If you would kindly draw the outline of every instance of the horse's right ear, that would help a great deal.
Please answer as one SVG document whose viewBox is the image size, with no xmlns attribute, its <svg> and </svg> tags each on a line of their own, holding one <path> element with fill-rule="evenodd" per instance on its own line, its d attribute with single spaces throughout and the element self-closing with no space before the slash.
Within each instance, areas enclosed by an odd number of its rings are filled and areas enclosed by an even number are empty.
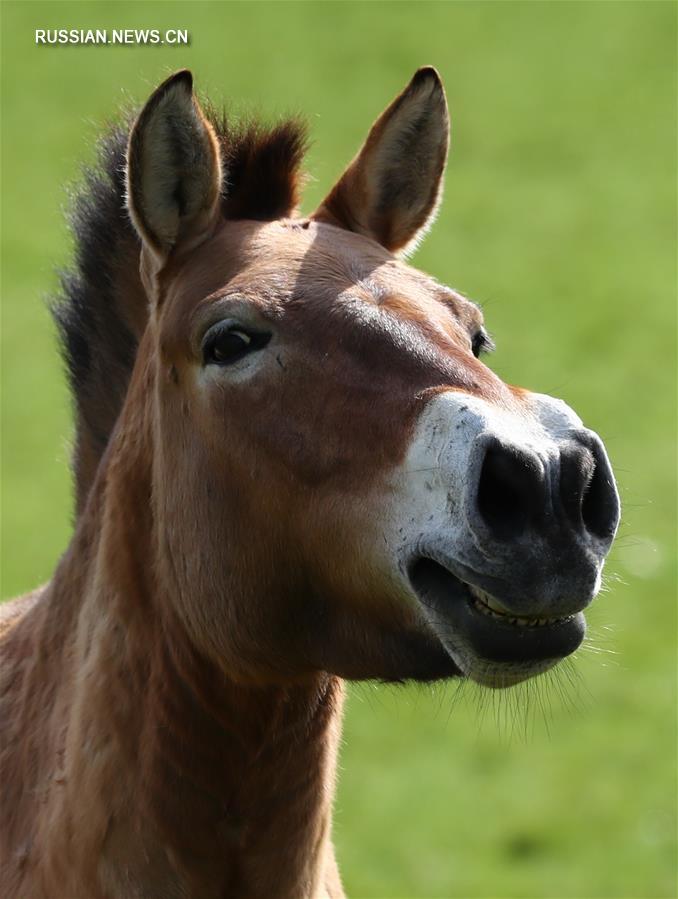
<svg viewBox="0 0 678 899">
<path fill-rule="evenodd" d="M 417 71 L 405 89 L 386 109 L 374 124 L 362 148 L 316 212 L 314 218 L 363 234 L 377 241 L 393 253 L 405 253 L 414 248 L 434 219 L 441 194 L 449 140 L 449 119 L 445 93 L 439 75 L 433 67 L 425 66 Z"/>
<path fill-rule="evenodd" d="M 154 91 L 134 123 L 129 140 L 127 160 L 127 206 L 136 229 L 153 258 L 153 268 L 158 271 L 175 248 L 187 248 L 197 245 L 209 235 L 217 219 L 222 180 L 220 151 L 216 136 L 193 94 L 191 73 L 185 69 L 171 76 Z"/>
</svg>

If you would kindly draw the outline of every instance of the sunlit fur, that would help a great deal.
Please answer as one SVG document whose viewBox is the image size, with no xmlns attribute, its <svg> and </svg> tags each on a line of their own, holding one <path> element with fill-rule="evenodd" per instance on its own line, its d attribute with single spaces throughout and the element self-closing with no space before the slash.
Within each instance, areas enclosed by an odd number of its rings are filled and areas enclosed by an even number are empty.
<svg viewBox="0 0 678 899">
<path fill-rule="evenodd" d="M 398 534 L 425 511 L 426 480 L 411 470 L 430 450 L 448 466 L 460 464 L 440 428 L 421 431 L 425 410 L 470 408 L 457 438 L 467 451 L 486 410 L 515 417 L 519 433 L 552 448 L 544 411 L 576 429 L 577 417 L 505 384 L 470 352 L 483 316 L 475 305 L 393 255 L 413 245 L 431 220 L 441 193 L 448 134 L 447 108 L 438 75 L 423 68 L 376 123 L 364 147 L 313 217 L 297 214 L 302 134 L 296 126 L 235 130 L 197 104 L 189 72 L 180 72 L 160 86 L 133 124 L 125 156 L 121 133 L 103 146 L 104 171 L 90 175 L 75 212 L 76 260 L 57 310 L 76 406 L 76 518 L 74 536 L 49 583 L 2 610 L 0 692 L 2 822 L 0 895 L 13 899 L 124 897 L 290 899 L 343 896 L 331 841 L 331 815 L 345 678 L 429 681 L 468 674 L 425 614 L 409 582 L 405 555 L 424 533 Z M 205 358 L 203 338 L 216 321 L 271 332 L 266 349 L 223 367 Z M 454 501 L 440 481 L 430 501 L 444 504 Z M 504 668 L 471 672 L 501 685 Z"/>
</svg>

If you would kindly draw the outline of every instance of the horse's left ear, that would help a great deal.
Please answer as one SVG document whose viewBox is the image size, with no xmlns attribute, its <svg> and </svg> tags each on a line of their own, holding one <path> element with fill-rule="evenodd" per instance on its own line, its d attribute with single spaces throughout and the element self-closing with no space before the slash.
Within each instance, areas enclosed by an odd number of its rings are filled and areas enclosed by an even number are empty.
<svg viewBox="0 0 678 899">
<path fill-rule="evenodd" d="M 222 184 L 220 150 L 214 131 L 202 111 L 193 93 L 191 72 L 181 69 L 157 88 L 146 103 L 133 126 L 129 140 L 127 164 L 127 205 L 135 227 L 142 240 L 142 268 L 157 274 L 175 249 L 187 249 L 197 245 L 210 234 L 218 216 L 218 205 Z"/>
<path fill-rule="evenodd" d="M 449 119 L 445 93 L 438 73 L 430 66 L 418 70 L 408 85 L 375 122 L 363 147 L 314 215 L 315 219 L 328 222 L 371 237 L 392 252 L 403 251 L 413 247 L 423 235 L 434 218 L 441 194 L 449 140 Z"/>
</svg>

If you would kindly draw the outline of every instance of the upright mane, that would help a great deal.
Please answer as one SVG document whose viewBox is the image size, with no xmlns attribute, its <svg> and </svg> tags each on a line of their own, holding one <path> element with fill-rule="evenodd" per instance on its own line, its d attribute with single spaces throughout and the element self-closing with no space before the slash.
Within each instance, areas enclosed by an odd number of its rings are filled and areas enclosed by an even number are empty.
<svg viewBox="0 0 678 899">
<path fill-rule="evenodd" d="M 148 304 L 139 275 L 140 241 L 130 219 L 125 202 L 125 174 L 127 143 L 133 116 L 128 116 L 110 128 L 100 141 L 95 163 L 85 169 L 82 181 L 74 196 L 69 220 L 75 248 L 72 263 L 61 275 L 61 289 L 51 304 L 70 385 L 76 418 L 73 464 L 77 517 L 82 509 L 97 468 L 123 404 L 138 345 L 146 325 Z M 306 146 L 305 124 L 294 118 L 269 127 L 253 120 L 233 125 L 224 112 L 208 106 L 205 112 L 219 139 L 227 186 L 221 202 L 223 217 L 236 219 L 271 220 L 290 214 L 298 203 L 301 181 L 299 172 Z"/>
</svg>

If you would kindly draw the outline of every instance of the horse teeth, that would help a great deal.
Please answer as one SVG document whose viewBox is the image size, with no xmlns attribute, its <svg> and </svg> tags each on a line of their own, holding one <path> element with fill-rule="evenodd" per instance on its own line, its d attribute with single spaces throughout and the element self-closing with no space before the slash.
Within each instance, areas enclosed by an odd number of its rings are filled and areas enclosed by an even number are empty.
<svg viewBox="0 0 678 899">
<path fill-rule="evenodd" d="M 482 604 L 490 609 L 500 615 L 505 615 L 509 613 L 489 594 L 483 590 L 469 585 L 469 588 L 472 594 Z"/>
<path fill-rule="evenodd" d="M 542 627 L 562 623 L 570 619 L 571 615 L 560 617 L 548 618 L 544 617 L 512 616 L 492 596 L 476 586 L 468 585 L 473 606 L 484 615 L 515 625 L 523 627 Z"/>
</svg>

